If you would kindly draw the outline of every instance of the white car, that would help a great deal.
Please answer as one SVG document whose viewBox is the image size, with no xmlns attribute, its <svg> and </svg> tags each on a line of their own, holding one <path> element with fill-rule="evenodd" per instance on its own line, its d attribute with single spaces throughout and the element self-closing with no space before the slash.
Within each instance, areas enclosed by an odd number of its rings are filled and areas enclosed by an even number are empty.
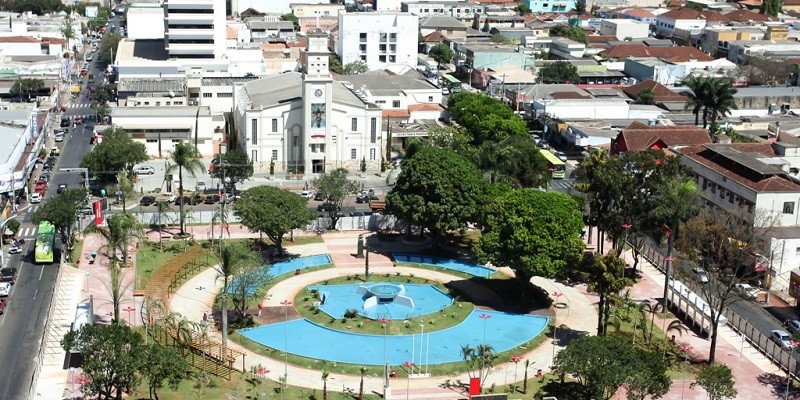
<svg viewBox="0 0 800 400">
<path fill-rule="evenodd" d="M 151 175 L 155 174 L 155 170 L 154 167 L 145 165 L 143 166 L 134 167 L 133 172 L 136 175 Z"/>
<path fill-rule="evenodd" d="M 63 142 L 64 138 L 64 137 L 63 133 L 56 133 L 54 137 L 54 141 L 57 142 Z"/>
<path fill-rule="evenodd" d="M 314 197 L 314 192 L 305 190 L 300 193 L 301 197 L 308 199 L 310 199 Z"/>
<path fill-rule="evenodd" d="M 3 282 L 1 283 L 0 284 L 0 297 L 5 297 L 9 296 L 12 283 L 10 282 Z"/>
<path fill-rule="evenodd" d="M 734 285 L 734 290 L 738 292 L 742 297 L 749 299 L 756 299 L 758 295 L 759 291 L 758 289 L 748 284 L 744 283 L 738 283 Z"/>
<path fill-rule="evenodd" d="M 561 161 L 565 162 L 568 160 L 567 156 L 564 152 L 560 151 L 556 151 L 555 153 L 556 157 L 560 159 Z"/>
<path fill-rule="evenodd" d="M 784 349 L 789 349 L 793 346 L 792 342 L 791 337 L 786 331 L 780 330 L 772 330 L 771 332 L 770 339 Z"/>
<path fill-rule="evenodd" d="M 34 193 L 30 195 L 30 202 L 33 203 L 41 203 L 42 199 L 42 196 L 38 193 Z"/>
<path fill-rule="evenodd" d="M 706 271 L 701 268 L 693 268 L 692 271 L 696 276 L 697 274 L 697 278 L 699 282 L 704 284 L 709 282 L 709 279 L 707 273 L 706 275 Z"/>
<path fill-rule="evenodd" d="M 199 182 L 196 182 L 195 189 L 197 191 L 203 191 L 206 189 L 206 185 L 205 182 L 201 181 L 197 181 Z"/>
<path fill-rule="evenodd" d="M 9 250 L 9 254 L 18 254 L 22 253 L 22 248 L 18 246 L 14 245 L 12 245 Z"/>
</svg>

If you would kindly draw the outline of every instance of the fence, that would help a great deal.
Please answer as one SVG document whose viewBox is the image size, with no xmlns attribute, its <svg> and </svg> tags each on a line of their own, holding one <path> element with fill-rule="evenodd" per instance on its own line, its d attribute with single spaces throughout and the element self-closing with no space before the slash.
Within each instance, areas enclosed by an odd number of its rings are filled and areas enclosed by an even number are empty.
<svg viewBox="0 0 800 400">
<path fill-rule="evenodd" d="M 48 335 L 51 328 L 53 313 L 55 309 L 53 306 L 58 300 L 55 294 L 56 291 L 60 286 L 62 275 L 62 271 L 64 267 L 64 253 L 62 252 L 61 259 L 59 265 L 56 280 L 53 287 L 53 292 L 51 296 L 51 300 L 47 307 L 47 316 L 40 344 L 40 348 L 36 358 L 36 365 L 32 379 L 28 397 L 31 400 L 38 398 L 37 393 L 37 387 L 38 381 L 44 361 L 44 353 L 46 348 Z"/>
<path fill-rule="evenodd" d="M 179 270 L 172 276 L 168 289 L 168 293 L 172 294 L 179 286 L 196 272 L 202 269 L 209 267 L 210 265 L 207 253 L 205 262 L 200 261 L 198 258 L 191 260 L 189 264 L 181 266 Z"/>
</svg>

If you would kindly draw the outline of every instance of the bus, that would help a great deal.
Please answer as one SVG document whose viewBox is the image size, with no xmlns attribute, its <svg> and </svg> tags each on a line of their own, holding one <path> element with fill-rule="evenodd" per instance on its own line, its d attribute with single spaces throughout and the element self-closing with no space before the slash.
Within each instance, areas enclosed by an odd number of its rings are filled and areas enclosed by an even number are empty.
<svg viewBox="0 0 800 400">
<path fill-rule="evenodd" d="M 441 84 L 444 92 L 451 93 L 456 93 L 462 91 L 462 86 L 461 81 L 449 74 L 443 74 Z"/>
<path fill-rule="evenodd" d="M 551 151 L 542 149 L 540 152 L 544 157 L 547 161 L 549 170 L 551 170 L 553 179 L 564 179 L 566 176 L 566 172 L 565 163 L 561 160 L 554 154 Z"/>
<path fill-rule="evenodd" d="M 42 221 L 38 227 L 35 246 L 35 262 L 43 264 L 54 262 L 54 251 L 55 227 L 48 221 Z"/>
</svg>

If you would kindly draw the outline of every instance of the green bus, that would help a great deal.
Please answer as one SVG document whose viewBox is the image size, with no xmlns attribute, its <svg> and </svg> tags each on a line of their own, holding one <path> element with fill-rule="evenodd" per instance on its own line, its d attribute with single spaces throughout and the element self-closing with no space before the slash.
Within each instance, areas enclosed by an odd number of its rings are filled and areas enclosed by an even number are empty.
<svg viewBox="0 0 800 400">
<path fill-rule="evenodd" d="M 447 89 L 448 93 L 456 93 L 462 91 L 462 86 L 461 81 L 449 74 L 442 74 L 442 80 L 441 84 L 443 89 Z"/>
<path fill-rule="evenodd" d="M 54 263 L 54 251 L 55 227 L 48 221 L 43 221 L 39 224 L 35 244 L 35 262 L 43 264 Z"/>
<path fill-rule="evenodd" d="M 564 179 L 566 176 L 566 170 L 565 163 L 561 160 L 554 154 L 551 151 L 542 149 L 540 152 L 544 157 L 548 163 L 548 167 L 552 174 L 552 179 Z"/>
</svg>

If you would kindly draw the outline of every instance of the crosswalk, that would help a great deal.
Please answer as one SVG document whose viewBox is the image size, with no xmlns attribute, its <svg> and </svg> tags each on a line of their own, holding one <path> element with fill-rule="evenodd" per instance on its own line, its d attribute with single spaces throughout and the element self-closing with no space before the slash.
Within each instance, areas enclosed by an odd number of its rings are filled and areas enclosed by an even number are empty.
<svg viewBox="0 0 800 400">
<path fill-rule="evenodd" d="M 554 179 L 550 181 L 550 188 L 554 190 L 561 191 L 569 191 L 573 187 L 574 183 L 574 179 Z"/>
<path fill-rule="evenodd" d="M 33 226 L 24 227 L 24 226 L 19 229 L 19 230 L 16 236 L 17 238 L 26 239 L 32 238 L 36 237 L 37 227 Z"/>
<path fill-rule="evenodd" d="M 68 109 L 92 108 L 91 107 L 91 102 L 87 101 L 85 102 L 70 103 L 63 105 Z"/>
</svg>

